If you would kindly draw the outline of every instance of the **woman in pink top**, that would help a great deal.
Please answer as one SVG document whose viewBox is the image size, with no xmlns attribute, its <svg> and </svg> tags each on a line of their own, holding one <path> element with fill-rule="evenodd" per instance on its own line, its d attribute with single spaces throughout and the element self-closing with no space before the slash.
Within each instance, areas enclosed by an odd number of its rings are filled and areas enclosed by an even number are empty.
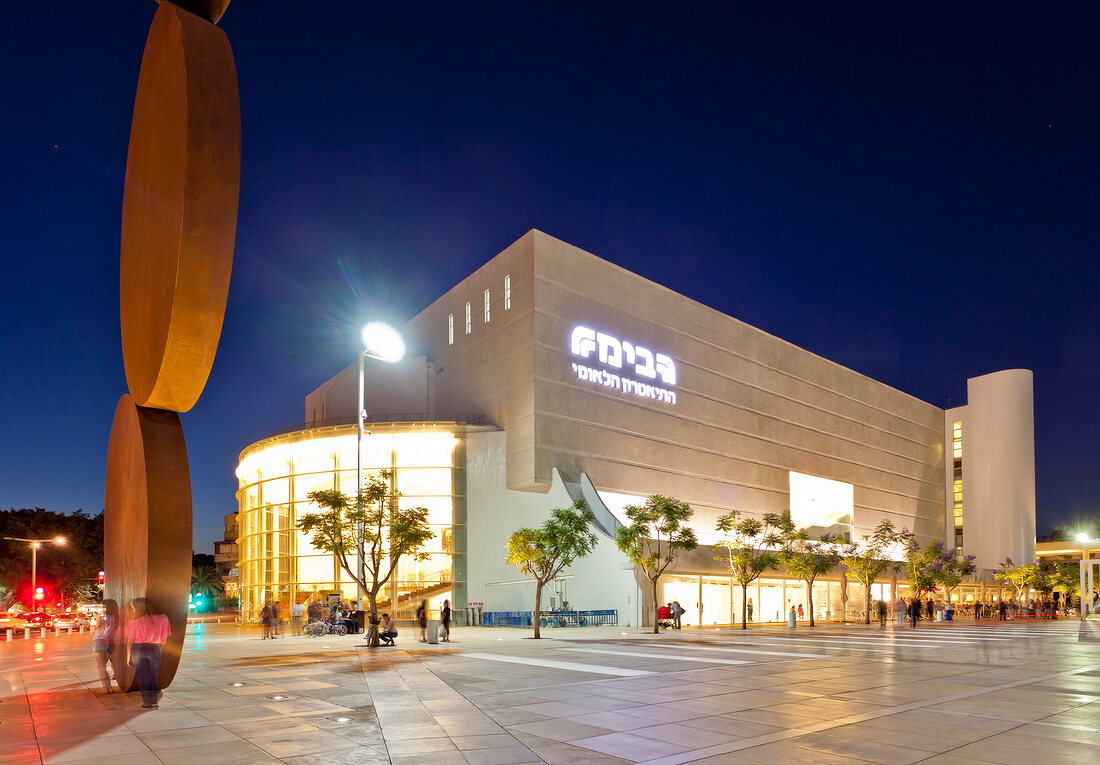
<svg viewBox="0 0 1100 765">
<path fill-rule="evenodd" d="M 142 708 L 157 709 L 160 692 L 158 680 L 158 673 L 162 658 L 162 647 L 171 633 L 170 625 L 167 616 L 159 612 L 151 602 L 145 598 L 137 598 L 130 602 L 131 619 L 126 628 L 126 636 L 129 647 L 129 665 L 135 668 L 143 702 Z"/>
</svg>

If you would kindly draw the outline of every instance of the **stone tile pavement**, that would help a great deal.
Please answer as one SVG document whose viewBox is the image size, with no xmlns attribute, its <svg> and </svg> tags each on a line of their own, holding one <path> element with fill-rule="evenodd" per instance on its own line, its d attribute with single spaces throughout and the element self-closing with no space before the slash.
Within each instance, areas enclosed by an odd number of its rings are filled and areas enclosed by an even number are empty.
<svg viewBox="0 0 1100 765">
<path fill-rule="evenodd" d="M 548 629 L 546 641 L 528 640 L 526 631 L 459 628 L 453 643 L 431 646 L 399 638 L 398 648 L 365 649 L 359 636 L 260 640 L 256 629 L 226 624 L 192 625 L 177 680 L 166 690 L 159 710 L 141 710 L 138 694 L 102 694 L 87 634 L 0 642 L 0 763 L 292 763 L 469 763 L 473 765 L 659 763 L 880 763 L 884 765 L 985 763 L 1054 765 L 1100 761 L 1100 623 L 1063 620 L 1054 622 L 921 624 L 917 629 L 837 624 L 818 628 L 663 632 L 658 637 L 633 628 Z"/>
</svg>

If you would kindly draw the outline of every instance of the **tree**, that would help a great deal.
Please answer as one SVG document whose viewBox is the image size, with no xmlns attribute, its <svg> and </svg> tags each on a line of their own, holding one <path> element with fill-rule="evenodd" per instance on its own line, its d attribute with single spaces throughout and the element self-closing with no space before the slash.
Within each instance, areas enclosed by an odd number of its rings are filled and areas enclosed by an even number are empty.
<svg viewBox="0 0 1100 765">
<path fill-rule="evenodd" d="M 926 549 L 922 549 L 913 532 L 903 528 L 900 536 L 904 549 L 906 570 L 909 588 L 913 598 L 919 600 L 923 594 L 936 590 L 937 582 L 933 570 L 933 564 L 939 557 L 933 545 Z"/>
<path fill-rule="evenodd" d="M 976 571 L 975 556 L 971 555 L 963 555 L 961 548 L 953 548 L 944 552 L 942 542 L 936 542 L 927 549 L 931 560 L 929 565 L 933 579 L 938 584 L 943 587 L 947 606 L 950 609 L 950 594 L 961 582 L 964 577 L 972 575 Z"/>
<path fill-rule="evenodd" d="M 636 565 L 640 567 L 652 586 L 653 600 L 653 634 L 660 632 L 657 617 L 658 599 L 658 580 L 674 559 L 678 550 L 693 550 L 699 545 L 693 529 L 685 525 L 694 513 L 689 505 L 674 498 L 658 495 L 651 495 L 642 506 L 626 506 L 625 512 L 631 524 L 616 528 L 616 543 L 620 550 Z"/>
<path fill-rule="evenodd" d="M 44 544 L 39 549 L 37 573 L 39 584 L 54 591 L 68 601 L 75 598 L 84 586 L 96 581 L 98 572 L 103 569 L 103 514 L 92 516 L 80 509 L 68 515 L 39 508 L 11 509 L 0 512 L 0 535 L 36 539 L 53 539 L 60 536 L 66 540 L 64 545 Z M 26 604 L 33 603 L 30 592 L 31 556 L 27 543 L 0 539 L 0 589 L 8 589 L 14 592 L 20 591 Z"/>
<path fill-rule="evenodd" d="M 535 577 L 534 639 L 540 639 L 539 614 L 541 610 L 541 596 L 544 585 L 553 580 L 566 568 L 592 551 L 597 543 L 597 537 L 588 525 L 594 521 L 594 515 L 583 499 L 579 499 L 569 508 L 555 508 L 551 510 L 551 515 L 541 528 L 521 528 L 511 534 L 508 541 L 507 563 L 518 567 L 522 572 Z"/>
<path fill-rule="evenodd" d="M 1078 561 L 1068 557 L 1062 557 L 1054 559 L 1044 559 L 1041 565 L 1048 567 L 1055 587 L 1063 592 L 1066 597 L 1067 604 L 1075 597 L 1080 594 L 1080 565 Z"/>
<path fill-rule="evenodd" d="M 993 573 L 995 580 L 1009 584 L 1014 588 L 1016 600 L 1021 601 L 1024 590 L 1031 586 L 1031 582 L 1038 570 L 1038 564 L 1018 566 L 1009 557 L 1000 564 L 1001 570 Z"/>
<path fill-rule="evenodd" d="M 779 531 L 782 544 L 780 559 L 791 575 L 805 582 L 807 589 L 808 612 L 811 627 L 815 627 L 813 597 L 813 584 L 816 578 L 829 572 L 832 568 L 840 563 L 840 557 L 836 543 L 838 538 L 829 534 L 823 535 L 818 542 L 809 540 L 807 532 L 796 528 L 790 517 L 789 512 L 784 512 L 780 517 L 780 527 Z"/>
<path fill-rule="evenodd" d="M 191 592 L 202 594 L 211 598 L 215 595 L 224 592 L 224 579 L 211 564 L 197 567 L 193 567 L 191 573 Z"/>
<path fill-rule="evenodd" d="M 783 544 L 779 532 L 781 517 L 775 513 L 765 513 L 762 520 L 751 518 L 742 518 L 740 510 L 733 510 L 717 519 L 716 527 L 723 535 L 715 546 L 723 551 L 714 557 L 727 564 L 734 580 L 742 586 L 742 628 L 747 630 L 747 587 L 761 575 L 779 564 L 779 556 L 773 550 Z"/>
<path fill-rule="evenodd" d="M 303 514 L 296 525 L 304 533 L 313 534 L 311 542 L 315 548 L 333 553 L 342 569 L 366 592 L 371 618 L 377 618 L 377 596 L 392 576 L 401 557 L 409 557 L 416 561 L 428 560 L 428 555 L 419 551 L 435 535 L 428 523 L 428 509 L 423 507 L 402 508 L 399 503 L 400 494 L 389 487 L 393 471 L 383 470 L 369 478 L 355 501 L 334 488 L 307 492 L 307 499 L 322 508 L 322 512 Z M 354 558 L 356 551 L 362 557 L 362 568 L 358 570 Z M 377 647 L 377 638 L 370 645 Z"/>
<path fill-rule="evenodd" d="M 884 518 L 870 535 L 863 535 L 863 543 L 850 545 L 840 549 L 841 560 L 848 572 L 865 587 L 865 624 L 871 624 L 871 586 L 884 571 L 898 569 L 899 563 L 886 557 L 888 549 L 899 542 L 900 537 L 893 524 L 890 520 Z"/>
</svg>

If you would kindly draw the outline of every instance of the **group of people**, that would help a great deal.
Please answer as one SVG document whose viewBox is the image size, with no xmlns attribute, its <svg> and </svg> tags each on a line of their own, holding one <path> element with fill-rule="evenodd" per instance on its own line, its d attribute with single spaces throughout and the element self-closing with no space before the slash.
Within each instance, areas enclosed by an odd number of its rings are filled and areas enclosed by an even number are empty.
<svg viewBox="0 0 1100 765">
<path fill-rule="evenodd" d="M 327 615 L 319 599 L 312 599 L 306 604 L 298 602 L 291 605 L 292 625 L 292 634 L 301 634 L 305 625 L 326 620 L 333 624 L 343 623 L 351 631 L 354 624 L 354 610 L 351 603 L 341 600 L 334 601 L 329 607 Z M 261 611 L 262 639 L 274 639 L 280 636 L 280 609 L 277 603 L 272 602 L 265 605 Z M 389 613 L 382 613 L 380 618 L 373 619 L 372 624 L 377 628 L 380 641 L 385 645 L 394 645 L 398 632 L 397 625 Z M 449 599 L 445 599 L 440 612 L 442 626 L 438 637 L 443 642 L 450 642 L 452 619 L 452 610 Z M 416 619 L 420 632 L 420 642 L 427 642 L 428 601 L 424 600 L 417 609 Z"/>
<path fill-rule="evenodd" d="M 100 679 L 105 693 L 112 693 L 111 677 L 107 671 L 108 661 L 115 676 L 119 675 L 120 662 L 134 669 L 143 701 L 142 709 L 159 709 L 160 690 L 158 679 L 164 645 L 171 634 L 171 627 L 167 616 L 148 598 L 134 598 L 127 606 L 129 613 L 124 632 L 120 632 L 122 621 L 118 602 L 111 598 L 104 601 L 104 612 L 93 636 L 93 647 Z"/>
</svg>

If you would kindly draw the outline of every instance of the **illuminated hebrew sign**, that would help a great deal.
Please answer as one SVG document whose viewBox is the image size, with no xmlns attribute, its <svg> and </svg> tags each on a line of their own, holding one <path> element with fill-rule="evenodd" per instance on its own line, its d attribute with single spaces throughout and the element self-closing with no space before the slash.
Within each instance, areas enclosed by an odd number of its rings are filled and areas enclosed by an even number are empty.
<svg viewBox="0 0 1100 765">
<path fill-rule="evenodd" d="M 676 365 L 670 357 L 662 353 L 654 353 L 648 349 L 584 326 L 576 326 L 571 333 L 570 348 L 572 355 L 587 359 L 616 370 L 623 370 L 621 374 L 576 363 L 571 365 L 579 380 L 595 383 L 628 394 L 676 404 L 676 392 L 626 375 L 630 374 L 672 386 L 676 386 Z"/>
</svg>

